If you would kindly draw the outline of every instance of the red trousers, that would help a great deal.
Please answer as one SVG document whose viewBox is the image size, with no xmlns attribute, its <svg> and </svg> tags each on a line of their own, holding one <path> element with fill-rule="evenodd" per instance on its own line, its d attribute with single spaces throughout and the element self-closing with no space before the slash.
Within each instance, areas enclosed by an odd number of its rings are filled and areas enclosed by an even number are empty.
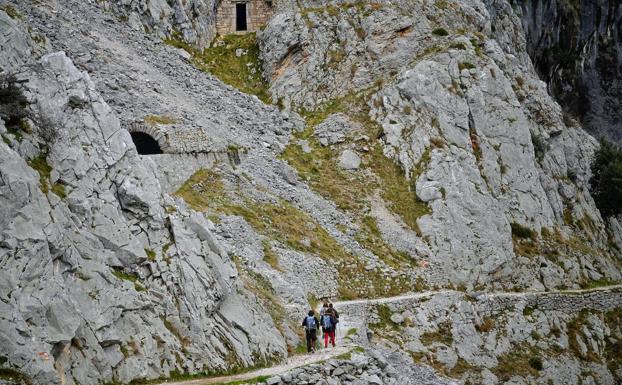
<svg viewBox="0 0 622 385">
<path fill-rule="evenodd" d="M 333 330 L 329 330 L 331 331 L 324 331 L 324 335 L 325 347 L 326 349 L 328 347 L 329 339 L 330 337 L 330 341 L 333 347 L 335 347 L 335 331 Z"/>
</svg>

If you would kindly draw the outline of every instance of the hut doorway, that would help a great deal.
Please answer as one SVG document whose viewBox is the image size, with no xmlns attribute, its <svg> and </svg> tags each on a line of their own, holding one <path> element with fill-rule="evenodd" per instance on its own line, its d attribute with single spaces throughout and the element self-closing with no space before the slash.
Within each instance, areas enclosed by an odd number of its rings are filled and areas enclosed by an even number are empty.
<svg viewBox="0 0 622 385">
<path fill-rule="evenodd" d="M 239 3 L 236 3 L 236 31 L 246 31 L 247 29 L 247 3 L 243 2 Z"/>
</svg>

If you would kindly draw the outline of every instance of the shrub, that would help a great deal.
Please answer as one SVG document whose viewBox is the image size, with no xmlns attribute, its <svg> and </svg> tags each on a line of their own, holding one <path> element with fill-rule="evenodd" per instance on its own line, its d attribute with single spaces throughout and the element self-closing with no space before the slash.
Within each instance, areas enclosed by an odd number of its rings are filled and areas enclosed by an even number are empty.
<svg viewBox="0 0 622 385">
<path fill-rule="evenodd" d="M 535 238 L 536 234 L 533 230 L 525 226 L 519 224 L 515 222 L 510 223 L 512 234 L 514 237 L 526 239 L 531 239 Z"/>
<path fill-rule="evenodd" d="M 539 371 L 543 369 L 543 364 L 541 358 L 537 357 L 533 357 L 529 359 L 529 365 L 534 369 Z"/>
<path fill-rule="evenodd" d="M 434 35 L 439 36 L 448 36 L 449 34 L 447 30 L 443 28 L 437 28 L 432 31 L 433 36 Z"/>
<path fill-rule="evenodd" d="M 465 69 L 469 70 L 472 69 L 476 68 L 475 65 L 469 62 L 460 62 L 458 66 L 460 71 L 461 71 Z"/>
<path fill-rule="evenodd" d="M 600 149 L 599 149 L 592 164 L 592 177 L 590 181 L 591 192 L 597 206 L 603 216 L 607 217 L 617 215 L 622 212 L 622 149 L 611 143 L 602 140 Z"/>
</svg>

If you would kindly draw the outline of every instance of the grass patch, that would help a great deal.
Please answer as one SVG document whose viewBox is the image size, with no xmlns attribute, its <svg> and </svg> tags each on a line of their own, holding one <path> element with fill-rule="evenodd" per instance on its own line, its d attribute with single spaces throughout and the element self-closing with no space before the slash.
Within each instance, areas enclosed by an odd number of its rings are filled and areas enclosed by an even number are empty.
<svg viewBox="0 0 622 385">
<path fill-rule="evenodd" d="M 490 331 L 494 328 L 494 319 L 491 317 L 484 317 L 481 323 L 476 323 L 475 328 L 478 332 L 482 333 L 486 333 Z"/>
<path fill-rule="evenodd" d="M 179 330 L 179 329 L 174 326 L 166 317 L 162 316 L 160 317 L 163 323 L 167 330 L 173 334 L 180 343 L 183 349 L 188 348 L 186 347 L 190 346 L 191 342 L 190 338 L 184 335 Z"/>
<path fill-rule="evenodd" d="M 261 75 L 262 68 L 259 56 L 259 48 L 257 44 L 255 32 L 241 35 L 237 34 L 218 36 L 210 47 L 200 51 L 181 40 L 180 36 L 176 34 L 172 38 L 164 40 L 167 44 L 184 49 L 193 56 L 192 62 L 195 66 L 218 77 L 221 81 L 234 87 L 243 92 L 255 95 L 265 103 L 271 103 L 271 98 L 268 91 L 268 85 Z M 238 55 L 236 51 L 243 54 Z"/>
<path fill-rule="evenodd" d="M 52 168 L 47 162 L 47 152 L 42 152 L 38 156 L 28 161 L 29 166 L 35 170 L 39 173 L 40 181 L 40 188 L 43 193 L 46 194 L 50 191 L 49 182 L 50 175 Z"/>
<path fill-rule="evenodd" d="M 112 274 L 117 278 L 121 280 L 128 281 L 134 284 L 135 290 L 138 292 L 142 292 L 146 291 L 146 288 L 140 283 L 139 278 L 136 274 L 131 273 L 127 273 L 119 269 L 112 269 Z"/>
<path fill-rule="evenodd" d="M 62 199 L 67 196 L 64 185 L 58 182 L 51 185 L 49 180 L 51 174 L 52 168 L 47 162 L 47 155 L 48 155 L 46 151 L 41 151 L 38 156 L 28 161 L 29 166 L 38 172 L 39 176 L 40 186 L 41 191 L 45 194 L 51 191 L 55 194 Z"/>
<path fill-rule="evenodd" d="M 146 248 L 144 249 L 147 256 L 147 259 L 152 262 L 156 260 L 156 255 L 155 251 L 154 251 L 150 249 Z"/>
<path fill-rule="evenodd" d="M 278 298 L 272 285 L 268 279 L 252 270 L 247 268 L 241 264 L 238 258 L 233 258 L 244 285 L 247 290 L 255 294 L 263 307 L 267 310 L 277 329 L 283 335 L 285 335 L 284 326 L 286 312 L 281 302 Z M 288 347 L 291 353 L 298 349 L 296 348 Z"/>
<path fill-rule="evenodd" d="M 460 62 L 458 66 L 459 70 L 461 71 L 465 69 L 469 70 L 472 69 L 476 68 L 477 67 L 473 64 L 469 62 Z"/>
<path fill-rule="evenodd" d="M 512 236 L 523 239 L 530 239 L 534 240 L 537 236 L 537 233 L 533 230 L 527 227 L 513 221 L 510 225 L 512 234 Z"/>
<path fill-rule="evenodd" d="M 584 289 L 593 289 L 597 288 L 610 286 L 619 285 L 620 283 L 619 281 L 611 280 L 607 278 L 600 278 L 602 279 L 588 281 L 581 283 L 581 288 Z"/>
<path fill-rule="evenodd" d="M 267 381 L 271 376 L 259 376 L 254 378 L 245 380 L 235 381 L 223 383 L 218 383 L 215 385 L 233 385 L 252 384 L 263 383 Z"/>
<path fill-rule="evenodd" d="M 423 333 L 420 339 L 421 343 L 427 346 L 436 343 L 440 343 L 450 347 L 453 343 L 453 336 L 451 330 L 451 324 L 448 322 L 443 322 L 438 325 L 438 329 L 436 331 L 428 332 Z"/>
<path fill-rule="evenodd" d="M 436 36 L 448 36 L 449 34 L 449 33 L 446 29 L 442 28 L 434 28 L 436 29 L 432 30 L 432 34 Z"/>
<path fill-rule="evenodd" d="M 283 271 L 283 269 L 279 264 L 279 258 L 270 245 L 270 241 L 268 240 L 263 240 L 263 254 L 264 252 L 263 260 L 267 263 L 273 268 L 278 271 Z"/>
<path fill-rule="evenodd" d="M 20 372 L 16 370 L 8 368 L 0 368 L 0 380 L 4 380 L 9 381 L 9 384 L 14 382 L 18 384 L 32 385 L 33 383 L 29 378 Z"/>
<path fill-rule="evenodd" d="M 175 119 L 169 116 L 165 115 L 147 115 L 143 117 L 143 119 L 144 123 L 150 126 L 161 125 L 170 125 L 176 123 Z"/>
<path fill-rule="evenodd" d="M 371 196 L 378 191 L 390 210 L 400 217 L 412 229 L 420 234 L 417 219 L 430 213 L 429 206 L 417 197 L 414 185 L 417 178 L 425 169 L 430 159 L 430 152 L 426 151 L 415 169 L 409 175 L 393 160 L 384 156 L 382 144 L 376 140 L 382 133 L 382 128 L 369 117 L 369 107 L 366 102 L 373 91 L 373 87 L 356 94 L 351 94 L 332 101 L 313 112 L 301 111 L 307 123 L 307 129 L 302 133 L 296 135 L 296 139 L 303 139 L 308 141 L 313 150 L 306 155 L 295 142 L 289 145 L 282 154 L 282 158 L 295 168 L 313 189 L 325 197 L 335 202 L 340 209 L 358 214 L 365 209 Z M 338 112 L 344 113 L 353 121 L 361 124 L 368 137 L 372 138 L 369 142 L 371 149 L 368 153 L 364 154 L 363 171 L 354 175 L 341 171 L 337 165 L 338 152 L 330 148 L 320 146 L 313 136 L 313 129 L 329 115 Z M 377 250 L 379 256 L 386 255 L 386 250 Z M 366 244 L 372 248 L 377 237 Z M 388 253 L 395 257 L 396 253 Z M 368 225 L 366 230 L 372 230 Z"/>
<path fill-rule="evenodd" d="M 7 4 L 6 5 L 2 5 L 0 6 L 0 10 L 4 11 L 10 18 L 15 19 L 22 20 L 23 16 L 18 12 L 16 8 L 11 5 Z"/>
<path fill-rule="evenodd" d="M 184 199 L 189 206 L 197 211 L 240 216 L 244 218 L 257 232 L 271 240 L 275 240 L 294 250 L 314 254 L 337 269 L 341 298 L 348 299 L 366 297 L 377 297 L 402 293 L 409 286 L 405 279 L 386 276 L 380 271 L 367 271 L 359 258 L 347 251 L 310 216 L 284 200 L 273 202 L 257 202 L 243 196 L 237 196 L 232 192 L 228 195 L 220 175 L 210 170 L 199 170 L 182 185 L 176 194 Z"/>
<path fill-rule="evenodd" d="M 541 359 L 538 355 L 535 348 L 522 345 L 512 347 L 507 353 L 506 353 L 498 357 L 498 365 L 490 370 L 502 381 L 507 381 L 514 376 L 519 376 L 523 377 L 532 376 L 537 378 L 539 372 L 542 368 L 543 365 Z"/>
</svg>

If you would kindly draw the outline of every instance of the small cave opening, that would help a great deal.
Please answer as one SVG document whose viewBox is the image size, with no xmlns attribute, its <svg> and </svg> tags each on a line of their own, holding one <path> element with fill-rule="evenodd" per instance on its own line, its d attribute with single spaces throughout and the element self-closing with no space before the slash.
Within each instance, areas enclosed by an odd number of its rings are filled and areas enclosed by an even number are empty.
<svg viewBox="0 0 622 385">
<path fill-rule="evenodd" d="M 140 155 L 145 155 L 162 154 L 163 152 L 158 143 L 153 137 L 148 134 L 141 132 L 131 132 L 131 137 L 136 147 L 137 151 Z"/>
</svg>

